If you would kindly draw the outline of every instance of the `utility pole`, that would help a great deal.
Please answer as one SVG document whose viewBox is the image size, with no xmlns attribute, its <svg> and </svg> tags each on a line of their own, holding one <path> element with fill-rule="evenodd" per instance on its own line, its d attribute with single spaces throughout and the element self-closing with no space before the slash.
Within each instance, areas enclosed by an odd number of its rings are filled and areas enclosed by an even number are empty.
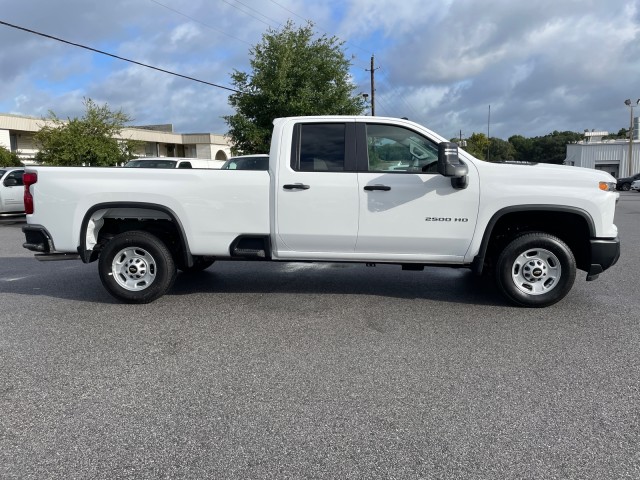
<svg viewBox="0 0 640 480">
<path fill-rule="evenodd" d="M 370 71 L 371 85 L 371 116 L 375 116 L 375 80 L 374 73 L 376 69 L 374 66 L 374 55 L 371 56 L 370 70 L 364 70 L 369 71 Z"/>
<path fill-rule="evenodd" d="M 487 148 L 487 161 L 490 161 L 490 112 L 490 106 L 489 104 L 488 111 L 488 115 L 487 134 L 488 143 Z"/>
<path fill-rule="evenodd" d="M 624 103 L 630 108 L 630 116 L 629 139 L 628 152 L 627 173 L 630 177 L 633 173 L 632 167 L 633 151 L 633 111 L 634 107 L 640 105 L 640 99 L 637 100 L 635 105 L 633 105 L 630 99 L 626 99 Z"/>
</svg>

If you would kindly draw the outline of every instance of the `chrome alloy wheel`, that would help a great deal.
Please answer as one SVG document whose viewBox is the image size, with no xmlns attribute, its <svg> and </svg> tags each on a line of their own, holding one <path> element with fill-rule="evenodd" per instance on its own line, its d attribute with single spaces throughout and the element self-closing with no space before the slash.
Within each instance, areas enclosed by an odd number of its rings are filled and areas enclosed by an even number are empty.
<svg viewBox="0 0 640 480">
<path fill-rule="evenodd" d="M 118 252 L 114 257 L 112 264 L 111 270 L 113 277 L 120 286 L 125 289 L 131 291 L 137 291 L 144 290 L 155 281 L 157 270 L 156 262 L 149 252 L 139 247 L 127 247 Z"/>
<path fill-rule="evenodd" d="M 551 251 L 544 249 L 529 249 L 517 256 L 512 267 L 512 278 L 517 288 L 524 293 L 531 295 L 539 295 L 544 294 L 552 290 L 557 286 L 561 276 L 561 265 L 559 259 Z"/>
</svg>

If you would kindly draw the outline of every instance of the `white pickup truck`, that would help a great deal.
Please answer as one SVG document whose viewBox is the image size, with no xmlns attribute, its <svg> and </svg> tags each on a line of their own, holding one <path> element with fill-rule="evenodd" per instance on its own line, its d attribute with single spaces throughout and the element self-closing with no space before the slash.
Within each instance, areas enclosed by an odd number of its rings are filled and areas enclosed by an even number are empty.
<svg viewBox="0 0 640 480">
<path fill-rule="evenodd" d="M 98 260 L 100 281 L 113 296 L 125 302 L 144 303 L 157 299 L 170 289 L 179 271 L 188 272 L 207 268 L 216 260 L 249 260 L 380 263 L 401 265 L 406 270 L 420 270 L 427 266 L 467 267 L 478 273 L 493 273 L 504 296 L 516 305 L 541 308 L 561 300 L 573 286 L 577 268 L 586 272 L 590 281 L 618 260 L 620 248 L 617 228 L 613 223 L 617 198 L 615 178 L 601 171 L 545 164 L 505 164 L 482 162 L 424 127 L 406 120 L 393 118 L 324 116 L 275 119 L 268 171 L 27 167 L 24 177 L 26 218 L 24 247 L 37 253 L 38 259 L 81 258 L 84 263 Z"/>
</svg>

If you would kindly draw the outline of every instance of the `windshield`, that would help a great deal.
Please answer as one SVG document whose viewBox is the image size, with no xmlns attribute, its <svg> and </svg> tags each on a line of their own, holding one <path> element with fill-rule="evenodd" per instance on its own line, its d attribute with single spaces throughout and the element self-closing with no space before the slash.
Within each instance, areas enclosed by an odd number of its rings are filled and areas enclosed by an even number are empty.
<svg viewBox="0 0 640 480">
<path fill-rule="evenodd" d="M 0 178 L 8 171 L 6 170 L 0 169 Z"/>
<path fill-rule="evenodd" d="M 133 160 L 124 165 L 125 168 L 176 168 L 176 161 L 166 160 Z"/>
</svg>

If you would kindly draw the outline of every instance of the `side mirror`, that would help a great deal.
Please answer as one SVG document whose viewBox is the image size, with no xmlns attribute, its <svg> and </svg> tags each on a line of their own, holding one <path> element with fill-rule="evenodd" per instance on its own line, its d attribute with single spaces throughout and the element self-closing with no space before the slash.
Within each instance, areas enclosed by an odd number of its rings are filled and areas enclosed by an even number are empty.
<svg viewBox="0 0 640 480">
<path fill-rule="evenodd" d="M 18 184 L 18 183 L 17 179 L 13 178 L 7 178 L 4 182 L 4 186 L 9 187 L 17 186 Z"/>
<path fill-rule="evenodd" d="M 468 166 L 459 159 L 458 150 L 458 145 L 453 142 L 441 142 L 438 146 L 438 173 L 446 177 L 450 177 L 453 188 L 462 189 L 467 188 L 467 182 Z"/>
</svg>

